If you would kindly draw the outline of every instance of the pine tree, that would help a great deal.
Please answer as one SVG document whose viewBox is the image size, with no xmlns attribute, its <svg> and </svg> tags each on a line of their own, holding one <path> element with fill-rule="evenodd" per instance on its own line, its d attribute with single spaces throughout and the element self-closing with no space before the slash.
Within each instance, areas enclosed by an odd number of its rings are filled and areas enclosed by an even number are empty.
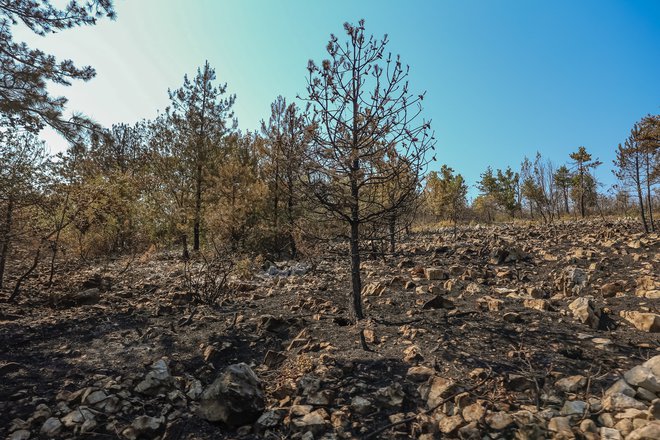
<svg viewBox="0 0 660 440">
<path fill-rule="evenodd" d="M 197 252 L 200 248 L 203 197 L 207 188 L 208 168 L 222 152 L 223 138 L 238 126 L 232 111 L 236 95 L 225 96 L 227 92 L 227 83 L 217 86 L 212 83 L 216 80 L 215 70 L 206 62 L 203 67 L 197 70 L 197 74 L 191 81 L 186 74 L 182 88 L 169 92 L 171 104 L 166 111 L 168 121 L 171 125 L 174 137 L 171 141 L 170 152 L 178 161 L 182 162 L 193 187 L 193 250 Z"/>
<path fill-rule="evenodd" d="M 0 0 L 0 81 L 3 85 L 0 89 L 0 124 L 23 127 L 33 132 L 37 132 L 47 125 L 52 127 L 71 140 L 77 139 L 81 128 L 89 128 L 95 126 L 87 119 L 77 114 L 67 120 L 64 115 L 67 99 L 63 97 L 53 97 L 48 93 L 47 84 L 70 85 L 73 80 L 87 81 L 95 76 L 94 68 L 87 66 L 79 68 L 71 60 L 57 61 L 55 57 L 36 49 L 29 48 L 26 44 L 14 41 L 12 31 L 14 26 L 21 23 L 38 35 L 44 35 L 79 26 L 95 24 L 97 19 L 106 16 L 114 19 L 113 0 L 69 1 L 63 8 L 54 7 L 49 0 Z"/>
<path fill-rule="evenodd" d="M 352 292 L 352 311 L 357 321 L 364 318 L 361 296 L 360 243 L 363 225 L 382 221 L 409 199 L 409 193 L 417 192 L 417 179 L 412 179 L 415 183 L 401 190 L 393 203 L 383 206 L 378 189 L 397 179 L 407 173 L 417 176 L 422 174 L 428 161 L 426 154 L 435 145 L 428 121 L 418 121 L 423 95 L 411 95 L 407 82 L 408 70 L 397 57 L 386 54 L 387 36 L 379 40 L 365 35 L 364 20 L 355 25 L 345 23 L 344 28 L 348 38 L 344 44 L 333 34 L 327 46 L 329 57 L 319 67 L 311 60 L 308 65 L 309 75 L 306 99 L 310 106 L 310 125 L 314 128 L 310 153 L 307 185 L 316 207 L 349 227 Z"/>
</svg>

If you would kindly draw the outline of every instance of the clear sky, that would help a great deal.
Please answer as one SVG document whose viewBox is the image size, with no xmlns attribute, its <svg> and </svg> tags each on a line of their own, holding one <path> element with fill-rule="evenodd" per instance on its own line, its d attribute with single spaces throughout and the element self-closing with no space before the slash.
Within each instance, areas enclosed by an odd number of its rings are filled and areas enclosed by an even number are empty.
<svg viewBox="0 0 660 440">
<path fill-rule="evenodd" d="M 75 29 L 42 38 L 17 29 L 16 38 L 61 57 L 96 67 L 97 77 L 89 82 L 52 90 L 70 98 L 69 109 L 79 111 L 106 125 L 152 118 L 168 104 L 167 89 L 181 86 L 184 74 L 191 74 L 208 59 L 221 82 L 228 82 L 228 90 L 237 95 L 235 110 L 241 130 L 258 129 L 260 120 L 268 118 L 270 104 L 279 93 L 291 101 L 304 92 L 307 60 L 322 60 L 330 32 L 341 36 L 343 22 L 365 18 L 367 33 L 390 35 L 390 50 L 411 66 L 410 84 L 413 92 L 427 90 L 424 115 L 432 120 L 438 141 L 436 170 L 445 162 L 474 184 L 488 164 L 495 168 L 518 167 L 524 155 L 532 157 L 537 150 L 558 164 L 568 160 L 568 154 L 582 145 L 605 163 L 596 176 L 608 185 L 614 181 L 609 170 L 616 145 L 625 139 L 633 123 L 648 113 L 660 114 L 660 1 L 556 0 L 349 1 L 285 0 L 116 0 L 117 21 L 102 20 L 96 26 Z M 63 140 L 46 133 L 52 151 L 64 148 Z"/>
</svg>

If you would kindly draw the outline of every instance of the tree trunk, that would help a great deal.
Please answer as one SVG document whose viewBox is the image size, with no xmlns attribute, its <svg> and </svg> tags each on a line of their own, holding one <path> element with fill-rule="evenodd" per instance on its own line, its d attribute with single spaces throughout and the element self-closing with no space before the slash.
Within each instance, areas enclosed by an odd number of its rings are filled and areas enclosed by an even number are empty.
<svg viewBox="0 0 660 440">
<path fill-rule="evenodd" d="M 16 283 L 13 291 L 8 300 L 9 302 L 13 302 L 17 300 L 19 295 L 22 284 L 31 274 L 36 268 L 38 264 L 42 247 L 46 240 L 42 240 L 38 247 L 34 258 L 33 263 L 29 269 L 18 279 Z"/>
<path fill-rule="evenodd" d="M 565 208 L 565 212 L 567 215 L 571 215 L 570 214 L 568 199 L 568 188 L 566 187 L 564 188 L 563 189 L 564 202 Z"/>
<path fill-rule="evenodd" d="M 649 230 L 646 220 L 644 204 L 644 199 L 642 190 L 641 185 L 640 167 L 639 166 L 638 158 L 636 157 L 635 161 L 635 165 L 636 179 L 635 178 L 639 205 L 640 212 L 644 230 L 648 234 Z"/>
<path fill-rule="evenodd" d="M 294 223 L 294 216 L 293 212 L 294 208 L 293 185 L 291 177 L 289 178 L 289 182 L 287 206 L 288 228 L 288 236 L 291 255 L 291 258 L 294 259 L 297 257 L 297 249 L 294 236 L 293 237 Z"/>
<path fill-rule="evenodd" d="M 13 205 L 14 201 L 12 196 L 10 196 L 8 202 L 5 219 L 5 225 L 4 225 L 0 251 L 0 289 L 2 289 L 3 285 L 4 274 L 5 270 L 9 247 L 10 243 L 10 239 L 13 217 Z"/>
<path fill-rule="evenodd" d="M 396 215 L 392 214 L 394 215 L 391 215 L 388 222 L 389 224 L 389 233 L 390 247 L 390 251 L 393 255 L 394 254 L 396 249 Z"/>
<path fill-rule="evenodd" d="M 650 230 L 654 232 L 655 231 L 655 227 L 653 215 L 653 208 L 651 190 L 651 182 L 650 159 L 648 151 L 645 155 L 645 169 L 646 175 L 647 205 L 649 212 L 649 218 Z"/>
<path fill-rule="evenodd" d="M 201 204 L 202 170 L 202 166 L 200 162 L 197 167 L 196 185 L 195 204 L 194 231 L 194 236 L 193 251 L 199 251 L 200 247 L 200 234 L 201 212 Z"/>
</svg>

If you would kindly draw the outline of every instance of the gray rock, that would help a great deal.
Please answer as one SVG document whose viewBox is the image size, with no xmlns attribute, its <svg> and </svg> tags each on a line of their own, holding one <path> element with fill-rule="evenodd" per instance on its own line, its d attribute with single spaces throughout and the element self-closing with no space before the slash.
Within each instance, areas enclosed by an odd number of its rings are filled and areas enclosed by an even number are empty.
<svg viewBox="0 0 660 440">
<path fill-rule="evenodd" d="M 660 355 L 657 355 L 643 363 L 642 366 L 643 366 L 650 369 L 653 373 L 656 378 L 660 378 Z"/>
<path fill-rule="evenodd" d="M 636 392 L 625 380 L 621 379 L 614 383 L 611 387 L 606 390 L 605 394 L 606 396 L 617 393 L 624 394 L 630 397 L 635 397 Z"/>
<path fill-rule="evenodd" d="M 167 389 L 171 387 L 173 380 L 170 374 L 168 366 L 164 359 L 161 359 L 152 364 L 151 369 L 146 375 L 144 380 L 139 383 L 135 388 L 136 392 L 148 395 L 156 395 L 167 390 Z"/>
<path fill-rule="evenodd" d="M 241 426 L 255 422 L 263 412 L 265 404 L 265 399 L 261 383 L 256 375 L 247 364 L 241 363 L 228 366 L 222 375 L 204 390 L 201 396 L 199 411 L 201 416 L 207 420 L 215 422 L 220 421 L 230 426 Z"/>
<path fill-rule="evenodd" d="M 628 408 L 633 408 L 643 410 L 647 408 L 647 406 L 632 397 L 619 393 L 614 393 L 607 396 L 603 399 L 603 406 L 605 410 L 610 410 L 619 411 L 624 410 Z"/>
<path fill-rule="evenodd" d="M 576 400 L 574 401 L 566 401 L 561 409 L 560 414 L 564 416 L 577 415 L 583 415 L 587 407 L 587 403 L 583 401 Z"/>
<path fill-rule="evenodd" d="M 624 373 L 624 377 L 627 383 L 633 386 L 641 387 L 653 393 L 660 392 L 660 377 L 656 377 L 653 373 L 650 368 L 644 367 L 643 365 L 639 365 Z"/>
<path fill-rule="evenodd" d="M 54 417 L 49 417 L 43 424 L 40 430 L 40 433 L 48 437 L 52 437 L 57 436 L 61 432 L 62 428 L 62 424 L 58 418 Z"/>
<path fill-rule="evenodd" d="M 7 440 L 27 440 L 31 437 L 31 432 L 28 430 L 24 429 L 20 429 L 11 433 L 7 438 Z"/>
<path fill-rule="evenodd" d="M 601 436 L 601 440 L 622 440 L 622 437 L 620 433 L 617 429 L 605 427 L 601 427 L 599 430 L 600 436 Z"/>
</svg>

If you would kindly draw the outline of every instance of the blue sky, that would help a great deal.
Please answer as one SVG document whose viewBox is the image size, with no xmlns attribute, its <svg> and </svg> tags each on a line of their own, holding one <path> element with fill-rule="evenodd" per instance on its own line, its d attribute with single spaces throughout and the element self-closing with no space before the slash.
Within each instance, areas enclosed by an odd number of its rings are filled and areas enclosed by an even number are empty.
<svg viewBox="0 0 660 440">
<path fill-rule="evenodd" d="M 42 38 L 17 29 L 16 38 L 64 58 L 96 67 L 97 77 L 89 82 L 51 90 L 70 97 L 69 109 L 85 113 L 104 125 L 153 117 L 168 104 L 167 89 L 181 86 L 184 73 L 191 74 L 208 59 L 219 77 L 237 97 L 235 109 L 241 130 L 258 129 L 260 120 L 268 118 L 270 104 L 279 93 L 291 101 L 304 92 L 307 60 L 322 60 L 330 32 L 341 36 L 343 22 L 365 19 L 367 32 L 390 37 L 389 49 L 411 67 L 410 83 L 412 91 L 426 91 L 424 116 L 432 120 L 438 141 L 436 170 L 445 162 L 474 184 L 486 166 L 517 168 L 525 154 L 532 158 L 537 150 L 558 164 L 568 161 L 568 154 L 582 145 L 605 163 L 596 174 L 608 186 L 614 181 L 609 170 L 616 145 L 625 139 L 633 123 L 648 113 L 660 113 L 660 1 L 536 1 L 528 0 L 382 1 L 188 0 L 116 0 L 117 21 L 102 21 L 94 27 L 79 28 Z M 54 152 L 65 147 L 62 140 L 51 133 L 44 134 Z"/>
</svg>

